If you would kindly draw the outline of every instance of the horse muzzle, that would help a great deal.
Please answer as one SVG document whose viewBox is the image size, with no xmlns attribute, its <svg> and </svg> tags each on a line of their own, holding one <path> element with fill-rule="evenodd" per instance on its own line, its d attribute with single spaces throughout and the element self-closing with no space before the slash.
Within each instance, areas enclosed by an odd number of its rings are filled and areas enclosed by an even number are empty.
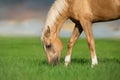
<svg viewBox="0 0 120 80">
<path fill-rule="evenodd" d="M 47 62 L 52 65 L 57 65 L 59 61 L 59 57 L 55 57 L 51 59 Z"/>
</svg>

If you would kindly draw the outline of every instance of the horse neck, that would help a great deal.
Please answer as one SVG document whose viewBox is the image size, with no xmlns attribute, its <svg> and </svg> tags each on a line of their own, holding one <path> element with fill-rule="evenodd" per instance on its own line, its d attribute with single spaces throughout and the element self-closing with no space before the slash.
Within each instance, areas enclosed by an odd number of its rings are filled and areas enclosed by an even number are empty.
<svg viewBox="0 0 120 80">
<path fill-rule="evenodd" d="M 68 18 L 66 17 L 59 16 L 59 17 L 56 21 L 54 27 L 54 28 L 56 31 L 58 37 L 62 26 L 66 20 Z"/>
<path fill-rule="evenodd" d="M 68 11 L 66 10 L 68 10 L 67 6 L 68 8 L 67 2 L 66 4 L 65 0 L 56 0 L 52 7 L 51 8 L 48 14 L 47 20 L 46 21 L 46 25 L 44 26 L 48 27 L 49 26 L 51 31 L 56 33 L 57 35 L 58 37 L 59 35 L 59 33 L 62 25 L 66 20 L 68 17 Z M 63 1 L 64 1 L 64 2 L 63 3 Z"/>
</svg>

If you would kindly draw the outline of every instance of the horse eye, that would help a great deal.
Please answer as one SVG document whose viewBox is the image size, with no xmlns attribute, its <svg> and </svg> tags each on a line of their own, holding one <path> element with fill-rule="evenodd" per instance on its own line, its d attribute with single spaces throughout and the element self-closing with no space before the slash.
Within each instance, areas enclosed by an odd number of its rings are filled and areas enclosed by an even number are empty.
<svg viewBox="0 0 120 80">
<path fill-rule="evenodd" d="M 47 47 L 45 48 L 50 49 L 52 46 L 52 44 L 50 44 L 45 46 Z"/>
</svg>

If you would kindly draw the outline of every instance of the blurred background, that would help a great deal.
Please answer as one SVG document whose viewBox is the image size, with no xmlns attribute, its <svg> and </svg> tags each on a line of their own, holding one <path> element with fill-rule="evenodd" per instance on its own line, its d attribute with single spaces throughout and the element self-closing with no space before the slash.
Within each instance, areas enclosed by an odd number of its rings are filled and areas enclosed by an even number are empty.
<svg viewBox="0 0 120 80">
<path fill-rule="evenodd" d="M 47 14 L 48 11 L 50 7 L 54 1 L 55 0 L 0 0 L 0 36 L 40 36 L 42 32 L 42 29 L 44 26 Z M 120 38 L 120 20 L 117 20 L 115 21 L 100 23 L 93 24 L 93 29 L 95 38 Z M 72 31 L 74 25 L 69 19 L 63 26 L 60 35 L 62 37 L 69 37 Z M 84 37 L 84 34 L 82 34 L 82 37 Z"/>
</svg>

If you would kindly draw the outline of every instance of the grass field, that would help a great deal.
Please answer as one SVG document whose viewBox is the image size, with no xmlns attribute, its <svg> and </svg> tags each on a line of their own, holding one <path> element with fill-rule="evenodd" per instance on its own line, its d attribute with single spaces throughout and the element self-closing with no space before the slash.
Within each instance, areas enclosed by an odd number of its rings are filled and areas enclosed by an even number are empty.
<svg viewBox="0 0 120 80">
<path fill-rule="evenodd" d="M 68 39 L 66 38 L 62 38 L 62 40 L 64 44 L 64 48 L 62 54 L 62 58 L 60 62 L 57 66 L 52 66 L 47 64 L 46 57 L 41 43 L 39 37 L 26 37 L 20 38 L 0 37 L 0 80 L 120 80 L 120 39 L 96 39 L 96 49 L 99 62 L 99 65 L 94 68 L 91 68 L 91 64 L 90 55 L 89 49 L 85 39 L 82 39 L 78 40 L 74 48 L 73 49 L 72 60 L 71 64 L 67 67 L 64 66 L 64 59 L 67 48 L 66 43 L 67 45 Z"/>
</svg>

